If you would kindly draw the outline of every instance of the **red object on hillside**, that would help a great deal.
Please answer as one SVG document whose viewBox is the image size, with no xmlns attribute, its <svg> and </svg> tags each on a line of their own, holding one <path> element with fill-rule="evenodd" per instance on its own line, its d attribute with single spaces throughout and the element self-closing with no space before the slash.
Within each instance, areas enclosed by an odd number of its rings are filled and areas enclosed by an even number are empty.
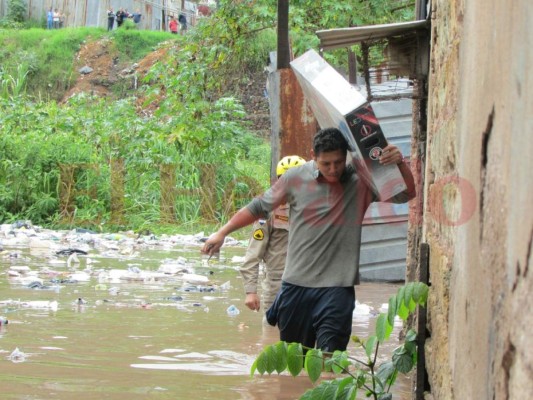
<svg viewBox="0 0 533 400">
<path fill-rule="evenodd" d="M 172 18 L 170 22 L 169 23 L 169 28 L 172 33 L 178 33 L 178 23 L 176 19 Z"/>
<path fill-rule="evenodd" d="M 211 9 L 208 5 L 203 4 L 199 4 L 197 8 L 198 10 L 198 14 L 202 16 L 209 16 L 212 14 L 212 10 Z"/>
</svg>

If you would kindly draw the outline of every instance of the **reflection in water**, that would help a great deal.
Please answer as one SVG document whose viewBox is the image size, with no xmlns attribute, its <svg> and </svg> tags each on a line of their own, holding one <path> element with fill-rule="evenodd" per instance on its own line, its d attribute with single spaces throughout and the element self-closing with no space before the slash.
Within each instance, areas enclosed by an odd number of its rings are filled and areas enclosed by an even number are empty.
<svg viewBox="0 0 533 400">
<path fill-rule="evenodd" d="M 262 322 L 263 314 L 249 311 L 244 305 L 238 261 L 245 251 L 244 246 L 226 247 L 218 260 L 202 261 L 198 246 L 173 244 L 142 246 L 123 251 L 118 240 L 111 241 L 112 246 L 95 235 L 86 255 L 78 254 L 77 261 L 55 256 L 52 245 L 29 249 L 27 245 L 4 243 L 4 251 L 0 255 L 0 315 L 8 319 L 10 323 L 0 325 L 0 384 L 3 398 L 16 399 L 189 399 L 206 399 L 289 400 L 297 398 L 313 385 L 305 376 L 293 377 L 286 374 L 250 377 L 250 367 L 263 346 L 279 341 L 278 330 Z M 354 314 L 353 334 L 365 337 L 374 329 L 375 317 L 380 308 L 397 289 L 396 285 L 364 283 L 357 288 L 358 305 Z M 409 385 L 405 378 L 396 389 L 394 399 L 409 399 Z M 39 282 L 50 289 L 30 289 L 25 285 L 28 281 Z M 25 356 L 22 362 L 13 362 L 12 355 L 16 348 Z M 241 311 L 235 315 L 228 315 L 228 309 L 232 304 Z M 398 343 L 392 343 L 381 349 L 389 353 Z M 163 264 L 167 270 L 164 274 L 159 269 Z M 181 277 L 185 274 L 191 280 L 186 282 Z M 83 279 L 75 281 L 73 275 Z"/>
</svg>

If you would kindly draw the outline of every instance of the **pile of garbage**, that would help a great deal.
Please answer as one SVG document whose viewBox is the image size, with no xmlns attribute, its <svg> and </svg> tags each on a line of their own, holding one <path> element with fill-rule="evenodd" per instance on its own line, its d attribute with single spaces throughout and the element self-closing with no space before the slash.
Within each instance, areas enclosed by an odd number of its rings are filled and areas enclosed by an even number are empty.
<svg viewBox="0 0 533 400">
<path fill-rule="evenodd" d="M 34 225 L 29 221 L 17 221 L 16 223 L 0 225 L 0 264 L 8 266 L 5 270 L 9 283 L 30 290 L 59 292 L 65 286 L 79 284 L 92 284 L 96 292 L 106 292 L 111 296 L 117 296 L 121 291 L 120 283 L 132 283 L 146 285 L 172 285 L 174 292 L 190 293 L 195 292 L 206 293 L 226 291 L 230 288 L 229 282 L 218 282 L 213 279 L 213 261 L 203 257 L 199 266 L 198 259 L 190 260 L 182 256 L 162 260 L 157 268 L 144 268 L 140 255 L 143 250 L 150 249 L 170 250 L 178 246 L 190 248 L 197 253 L 207 238 L 203 232 L 193 235 L 165 235 L 157 236 L 150 232 L 99 233 L 80 228 L 62 231 L 44 229 Z M 45 309 L 56 311 L 59 306 L 56 300 L 47 301 L 0 299 L 0 306 L 23 308 Z M 127 268 L 121 269 L 100 267 L 107 259 L 117 259 L 127 262 Z M 247 243 L 228 237 L 224 246 L 239 246 L 244 247 Z M 175 293 L 162 299 L 167 303 L 180 301 L 184 298 Z M 72 300 L 72 304 L 81 306 L 87 304 L 87 300 L 80 297 Z M 234 257 L 230 260 L 224 260 L 226 265 L 233 262 L 238 269 L 238 263 L 242 262 L 242 257 Z"/>
</svg>

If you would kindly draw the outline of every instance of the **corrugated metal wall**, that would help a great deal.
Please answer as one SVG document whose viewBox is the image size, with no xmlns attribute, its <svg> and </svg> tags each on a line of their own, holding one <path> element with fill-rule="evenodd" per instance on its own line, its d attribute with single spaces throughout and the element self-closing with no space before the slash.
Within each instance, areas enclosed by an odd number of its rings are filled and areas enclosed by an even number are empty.
<svg viewBox="0 0 533 400">
<path fill-rule="evenodd" d="M 360 261 L 361 280 L 398 281 L 405 280 L 407 244 L 408 204 L 373 203 L 367 211 L 363 228 Z M 374 101 L 372 106 L 384 133 L 389 142 L 399 147 L 405 157 L 409 157 L 411 150 L 412 120 L 412 99 L 402 99 L 391 101 Z M 397 95 L 401 93 L 412 94 L 412 88 L 410 82 L 406 81 L 393 81 L 378 85 L 372 85 L 372 92 L 375 96 L 384 95 Z"/>
<path fill-rule="evenodd" d="M 64 27 L 79 27 L 86 26 L 107 28 L 107 11 L 111 6 L 116 12 L 119 8 L 123 8 L 131 13 L 138 9 L 143 16 L 139 25 L 139 29 L 160 30 L 166 30 L 167 24 L 163 22 L 165 17 L 172 15 L 178 15 L 180 11 L 181 1 L 161 0 L 155 0 L 151 1 L 145 0 L 26 0 L 27 8 L 27 18 L 34 20 L 45 20 L 47 11 L 51 8 L 60 10 L 65 16 Z M 188 25 L 196 25 L 196 17 L 195 13 L 187 8 L 184 12 L 187 14 Z M 8 9 L 7 0 L 0 0 L 0 17 L 7 15 Z"/>
</svg>

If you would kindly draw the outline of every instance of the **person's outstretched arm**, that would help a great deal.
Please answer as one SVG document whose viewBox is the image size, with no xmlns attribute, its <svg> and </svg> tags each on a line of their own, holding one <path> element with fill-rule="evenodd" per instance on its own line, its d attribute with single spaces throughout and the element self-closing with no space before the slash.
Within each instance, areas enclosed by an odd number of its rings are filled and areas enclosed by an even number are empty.
<svg viewBox="0 0 533 400">
<path fill-rule="evenodd" d="M 235 231 L 251 224 L 261 217 L 265 218 L 268 214 L 281 204 L 286 202 L 285 196 L 287 188 L 287 184 L 284 174 L 273 186 L 262 195 L 253 199 L 246 207 L 242 208 L 221 228 L 209 237 L 200 252 L 210 255 L 210 256 L 219 251 L 223 244 L 226 236 Z"/>
<path fill-rule="evenodd" d="M 251 224 L 257 219 L 246 207 L 241 209 L 222 227 L 218 231 L 211 235 L 200 251 L 205 254 L 212 255 L 220 250 L 224 242 L 225 237 L 235 231 Z"/>
</svg>

